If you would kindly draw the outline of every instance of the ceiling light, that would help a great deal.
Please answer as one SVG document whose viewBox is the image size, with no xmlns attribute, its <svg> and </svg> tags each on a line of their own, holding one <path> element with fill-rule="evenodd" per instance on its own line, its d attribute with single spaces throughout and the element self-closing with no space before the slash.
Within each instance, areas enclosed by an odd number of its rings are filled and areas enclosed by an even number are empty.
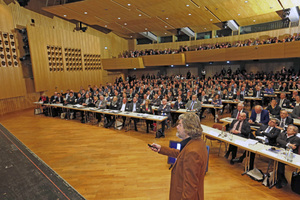
<svg viewBox="0 0 300 200">
<path fill-rule="evenodd" d="M 140 13 L 139 16 L 142 16 Z"/>
<path fill-rule="evenodd" d="M 210 19 L 210 21 L 213 21 L 213 19 Z"/>
<path fill-rule="evenodd" d="M 127 24 L 128 23 L 124 23 L 125 27 Z"/>
<path fill-rule="evenodd" d="M 231 61 L 227 61 L 227 64 L 231 63 L 229 62 Z"/>
<path fill-rule="evenodd" d="M 84 14 L 87 14 L 87 12 L 84 12 Z"/>
<path fill-rule="evenodd" d="M 187 14 L 190 16 L 191 14 L 192 13 Z"/>
<path fill-rule="evenodd" d="M 190 66 L 188 65 L 190 64 L 186 64 L 186 67 Z"/>
<path fill-rule="evenodd" d="M 205 28 L 204 28 L 205 30 L 207 29 Z"/>
<path fill-rule="evenodd" d="M 171 65 L 171 67 L 174 67 L 174 65 Z"/>
<path fill-rule="evenodd" d="M 107 25 L 104 26 L 107 27 Z"/>
<path fill-rule="evenodd" d="M 189 7 L 188 3 L 186 6 Z"/>
<path fill-rule="evenodd" d="M 145 30 L 148 30 L 146 27 Z"/>
<path fill-rule="evenodd" d="M 253 20 L 254 23 L 256 20 Z"/>
<path fill-rule="evenodd" d="M 128 6 L 131 6 L 131 4 L 128 4 Z"/>
<path fill-rule="evenodd" d="M 119 20 L 122 18 L 118 17 Z"/>
<path fill-rule="evenodd" d="M 67 17 L 67 15 L 64 15 L 64 17 Z"/>
<path fill-rule="evenodd" d="M 106 45 L 104 48 L 105 49 L 107 49 Z"/>
<path fill-rule="evenodd" d="M 240 16 L 240 14 L 237 15 Z"/>
<path fill-rule="evenodd" d="M 248 1 L 246 0 L 245 3 L 248 3 Z"/>
<path fill-rule="evenodd" d="M 130 36 L 131 39 L 133 36 Z"/>
<path fill-rule="evenodd" d="M 165 18 L 168 20 L 170 18 Z"/>
<path fill-rule="evenodd" d="M 167 34 L 166 32 L 165 35 Z"/>
<path fill-rule="evenodd" d="M 164 27 L 167 28 L 167 26 Z"/>
</svg>

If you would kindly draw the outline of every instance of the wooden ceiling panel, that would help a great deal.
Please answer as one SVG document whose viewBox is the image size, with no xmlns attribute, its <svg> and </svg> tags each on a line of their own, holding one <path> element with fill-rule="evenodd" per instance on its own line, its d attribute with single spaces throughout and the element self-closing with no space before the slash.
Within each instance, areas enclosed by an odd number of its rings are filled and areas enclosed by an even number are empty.
<svg viewBox="0 0 300 200">
<path fill-rule="evenodd" d="M 213 24 L 223 21 L 227 21 L 233 19 L 237 21 L 242 26 L 278 20 L 280 20 L 280 16 L 275 12 L 282 9 L 278 0 L 248 0 L 246 4 L 244 0 L 193 0 L 197 5 L 190 0 L 153 0 L 149 1 L 137 0 L 88 0 L 56 6 L 47 7 L 42 9 L 53 14 L 69 20 L 74 19 L 90 25 L 95 25 L 102 26 L 116 32 L 124 34 L 130 34 L 147 31 L 156 32 L 159 36 L 163 36 L 171 30 L 184 27 L 190 27 L 196 32 L 202 32 L 219 29 Z M 287 7 L 291 7 L 300 4 L 300 0 L 288 0 L 286 1 L 280 0 L 283 5 Z"/>
<path fill-rule="evenodd" d="M 285 9 L 287 8 L 291 8 L 296 6 L 300 6 L 300 1 L 298 0 L 280 0 L 281 3 Z"/>
</svg>

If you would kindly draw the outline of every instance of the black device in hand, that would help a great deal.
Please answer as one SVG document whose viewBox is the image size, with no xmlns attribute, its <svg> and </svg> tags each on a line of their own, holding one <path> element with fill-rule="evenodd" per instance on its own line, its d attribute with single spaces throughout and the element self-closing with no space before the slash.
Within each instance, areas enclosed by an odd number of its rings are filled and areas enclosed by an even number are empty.
<svg viewBox="0 0 300 200">
<path fill-rule="evenodd" d="M 149 147 L 157 149 L 158 148 L 149 144 L 148 145 Z"/>
</svg>

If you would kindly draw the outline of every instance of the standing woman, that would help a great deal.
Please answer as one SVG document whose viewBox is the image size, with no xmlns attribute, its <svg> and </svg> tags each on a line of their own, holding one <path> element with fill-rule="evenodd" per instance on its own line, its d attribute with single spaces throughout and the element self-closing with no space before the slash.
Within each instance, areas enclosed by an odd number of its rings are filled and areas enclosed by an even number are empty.
<svg viewBox="0 0 300 200">
<path fill-rule="evenodd" d="M 142 113 L 153 114 L 152 107 L 150 104 L 150 100 L 148 98 L 145 102 L 145 104 L 141 107 L 141 111 Z M 147 133 L 149 133 L 149 124 L 151 128 L 152 126 L 153 128 L 153 121 L 149 120 L 146 120 L 147 128 Z"/>
<path fill-rule="evenodd" d="M 210 103 L 217 107 L 218 106 L 222 105 L 222 101 L 219 94 L 215 94 L 215 97 L 214 95 L 212 102 Z M 217 114 L 215 112 L 217 108 L 211 108 L 211 112 L 214 117 L 214 120 L 216 120 L 215 114 Z"/>
</svg>

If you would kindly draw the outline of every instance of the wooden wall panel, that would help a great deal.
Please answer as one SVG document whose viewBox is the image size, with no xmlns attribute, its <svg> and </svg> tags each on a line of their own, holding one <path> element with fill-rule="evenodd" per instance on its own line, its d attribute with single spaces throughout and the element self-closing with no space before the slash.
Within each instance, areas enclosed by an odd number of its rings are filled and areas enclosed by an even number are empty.
<svg viewBox="0 0 300 200">
<path fill-rule="evenodd" d="M 104 59 L 102 60 L 103 66 L 104 69 L 107 70 L 126 69 L 143 68 L 144 68 L 144 63 L 143 65 L 142 57 L 138 57 L 140 58 L 120 58 L 108 59 Z"/>
<path fill-rule="evenodd" d="M 17 67 L 13 66 L 2 66 L 0 62 L 0 99 L 10 98 L 15 97 L 22 96 L 26 94 L 25 81 L 23 77 L 22 70 L 22 69 L 19 64 Z M 14 27 L 13 18 L 11 13 L 9 9 L 6 5 L 0 3 L 0 32 L 7 33 L 14 33 Z M 2 43 L 6 40 L 1 36 L 4 34 L 0 34 L 0 38 L 2 41 Z M 5 54 L 5 48 L 8 47 L 3 44 L 4 50 L 0 54 Z"/>
<path fill-rule="evenodd" d="M 296 41 L 296 42 L 285 43 L 284 48 L 284 57 L 300 57 L 300 41 Z"/>
<path fill-rule="evenodd" d="M 185 65 L 185 56 L 182 52 L 182 54 L 170 54 L 162 55 L 146 56 L 142 56 L 143 60 L 145 66 L 156 66 L 173 65 Z"/>
<path fill-rule="evenodd" d="M 185 52 L 186 59 L 186 63 L 202 62 L 219 61 L 223 61 L 227 59 L 225 55 L 225 50 L 227 49 L 215 49 L 217 50 L 199 51 L 193 51 Z"/>
</svg>

